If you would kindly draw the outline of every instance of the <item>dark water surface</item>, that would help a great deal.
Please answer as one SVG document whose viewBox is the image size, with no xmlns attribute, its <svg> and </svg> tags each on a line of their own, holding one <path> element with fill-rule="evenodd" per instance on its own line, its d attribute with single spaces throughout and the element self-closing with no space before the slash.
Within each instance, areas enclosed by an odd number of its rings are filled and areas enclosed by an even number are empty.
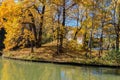
<svg viewBox="0 0 120 80">
<path fill-rule="evenodd" d="M 120 80 L 120 69 L 103 68 L 89 67 L 82 67 L 74 66 L 60 65 L 45 63 L 35 63 L 31 62 L 17 61 L 13 60 L 3 59 L 0 56 L 0 80 Z"/>
</svg>

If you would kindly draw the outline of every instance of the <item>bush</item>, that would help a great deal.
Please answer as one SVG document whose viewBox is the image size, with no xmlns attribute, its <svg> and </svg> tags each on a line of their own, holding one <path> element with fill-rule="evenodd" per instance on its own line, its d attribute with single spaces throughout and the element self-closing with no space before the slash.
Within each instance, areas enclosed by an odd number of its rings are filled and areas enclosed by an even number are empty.
<svg viewBox="0 0 120 80">
<path fill-rule="evenodd" d="M 83 46 L 81 45 L 83 44 L 78 44 L 76 40 L 72 40 L 66 43 L 66 47 L 69 49 L 76 50 L 81 50 Z"/>
</svg>

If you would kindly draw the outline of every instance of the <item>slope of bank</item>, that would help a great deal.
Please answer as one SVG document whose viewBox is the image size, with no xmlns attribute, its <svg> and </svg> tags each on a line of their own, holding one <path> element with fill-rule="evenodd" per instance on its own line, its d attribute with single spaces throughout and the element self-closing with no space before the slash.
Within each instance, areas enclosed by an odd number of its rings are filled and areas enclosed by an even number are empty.
<svg viewBox="0 0 120 80">
<path fill-rule="evenodd" d="M 82 50 L 77 51 L 70 49 L 64 47 L 63 50 L 64 52 L 59 55 L 56 54 L 56 42 L 50 42 L 52 43 L 45 44 L 40 48 L 34 48 L 34 53 L 32 53 L 30 52 L 30 48 L 26 48 L 14 51 L 7 51 L 3 52 L 3 54 L 4 52 L 3 57 L 11 59 L 20 60 L 28 61 L 39 62 L 45 62 L 56 63 L 63 64 L 78 65 L 96 66 L 109 67 L 120 67 L 120 63 L 116 61 L 112 60 L 108 60 L 105 58 L 104 57 L 104 53 L 101 58 L 97 57 L 97 53 L 98 53 L 97 51 L 93 51 L 91 56 L 89 57 L 90 56 L 86 56 L 86 51 Z"/>
</svg>

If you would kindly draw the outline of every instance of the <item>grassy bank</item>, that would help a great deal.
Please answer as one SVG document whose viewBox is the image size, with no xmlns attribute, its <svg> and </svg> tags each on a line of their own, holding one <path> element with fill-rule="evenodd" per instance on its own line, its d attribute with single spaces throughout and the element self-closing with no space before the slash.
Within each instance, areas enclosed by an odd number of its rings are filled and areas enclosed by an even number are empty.
<svg viewBox="0 0 120 80">
<path fill-rule="evenodd" d="M 34 48 L 34 53 L 32 53 L 30 52 L 30 48 L 25 48 L 14 51 L 7 51 L 3 52 L 3 54 L 4 52 L 3 57 L 15 59 L 22 60 L 34 61 L 35 63 L 35 61 L 39 62 L 43 61 L 44 62 L 62 63 L 69 64 L 78 64 L 76 65 L 80 64 L 89 65 L 106 66 L 120 66 L 120 63 L 114 60 L 110 60 L 106 58 L 105 53 L 105 52 L 104 50 L 104 54 L 102 54 L 101 58 L 97 57 L 98 53 L 97 51 L 93 51 L 91 55 L 90 56 L 86 56 L 86 51 L 82 50 L 75 51 L 75 50 L 64 47 L 64 52 L 59 55 L 56 55 L 56 47 L 55 42 L 52 42 L 44 45 L 40 48 Z"/>
</svg>

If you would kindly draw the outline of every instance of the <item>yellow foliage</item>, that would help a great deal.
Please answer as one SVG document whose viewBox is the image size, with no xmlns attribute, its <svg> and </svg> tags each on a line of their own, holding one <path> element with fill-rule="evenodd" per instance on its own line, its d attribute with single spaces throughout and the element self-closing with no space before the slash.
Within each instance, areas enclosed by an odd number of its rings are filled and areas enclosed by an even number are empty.
<svg viewBox="0 0 120 80">
<path fill-rule="evenodd" d="M 5 29 L 7 34 L 4 36 L 6 37 L 4 41 L 5 46 L 5 50 L 7 50 L 11 49 L 17 45 L 24 44 L 22 45 L 26 44 L 24 42 L 26 39 L 33 40 L 34 37 L 33 36 L 32 32 L 28 30 L 24 30 L 24 34 L 22 34 L 22 29 L 23 27 L 21 22 L 23 22 L 22 15 L 23 14 L 22 11 L 23 7 L 21 5 L 23 4 L 17 4 L 13 1 L 15 0 L 8 0 L 4 1 L 0 7 L 0 26 L 3 27 L 3 25 Z M 22 41 L 19 41 L 19 38 L 21 37 L 23 38 Z M 30 18 L 27 18 L 28 21 Z M 27 12 L 26 14 L 28 14 Z M 29 20 L 28 22 L 30 22 Z"/>
</svg>

